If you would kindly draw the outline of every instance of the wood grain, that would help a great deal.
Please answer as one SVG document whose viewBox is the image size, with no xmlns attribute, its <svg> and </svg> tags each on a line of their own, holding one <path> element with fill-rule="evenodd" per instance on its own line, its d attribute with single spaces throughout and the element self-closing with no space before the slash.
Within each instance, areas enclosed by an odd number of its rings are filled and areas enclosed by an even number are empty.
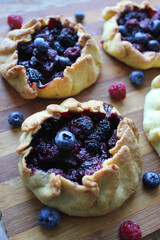
<svg viewBox="0 0 160 240">
<path fill-rule="evenodd" d="M 37 215 L 39 211 L 43 206 L 35 197 L 32 192 L 25 187 L 18 174 L 17 164 L 18 162 L 18 155 L 15 151 L 18 144 L 18 140 L 21 133 L 21 129 L 11 129 L 7 121 L 8 115 L 13 111 L 21 111 L 26 118 L 33 113 L 44 109 L 48 104 L 55 103 L 59 103 L 63 100 L 40 99 L 30 100 L 25 100 L 20 97 L 18 93 L 0 77 L 0 173 L 0 206 L 8 233 L 11 240 L 43 240 L 47 239 L 68 240 L 76 239 L 87 240 L 97 239 L 114 240 L 118 240 L 118 230 L 121 222 L 128 219 L 138 222 L 145 237 L 160 228 L 160 188 L 149 190 L 144 189 L 141 180 L 144 172 L 151 170 L 160 173 L 160 162 L 158 156 L 150 144 L 147 140 L 142 126 L 144 98 L 150 88 L 151 80 L 160 73 L 160 69 L 153 69 L 144 71 L 146 78 L 145 84 L 141 88 L 136 88 L 129 82 L 129 75 L 133 69 L 116 60 L 109 56 L 101 49 L 103 64 L 101 75 L 96 84 L 95 84 L 74 97 L 80 101 L 86 101 L 92 99 L 102 100 L 112 104 L 119 109 L 123 115 L 131 118 L 136 122 L 140 132 L 140 144 L 143 157 L 143 168 L 138 191 L 117 210 L 102 217 L 88 218 L 70 217 L 63 214 L 60 225 L 54 231 L 47 231 L 39 226 L 37 220 Z M 83 11 L 86 15 L 84 25 L 88 32 L 92 34 L 100 47 L 103 20 L 101 16 L 102 9 L 107 5 L 113 5 L 119 1 L 114 0 L 104 1 L 106 0 L 78 1 L 72 0 L 72 2 L 60 1 L 42 1 L 38 0 L 34 1 L 29 0 L 27 6 L 26 1 L 2 1 L 0 11 L 0 25 L 1 39 L 5 36 L 9 29 L 6 22 L 6 18 L 9 13 L 20 13 L 26 22 L 33 17 L 43 17 L 47 15 L 58 14 L 62 14 L 68 16 L 72 16 L 76 10 Z M 108 89 L 109 85 L 116 81 L 122 81 L 126 83 L 127 87 L 127 96 L 125 100 L 118 102 L 114 101 L 109 98 Z M 152 5 L 158 6 L 159 0 L 153 0 Z"/>
</svg>

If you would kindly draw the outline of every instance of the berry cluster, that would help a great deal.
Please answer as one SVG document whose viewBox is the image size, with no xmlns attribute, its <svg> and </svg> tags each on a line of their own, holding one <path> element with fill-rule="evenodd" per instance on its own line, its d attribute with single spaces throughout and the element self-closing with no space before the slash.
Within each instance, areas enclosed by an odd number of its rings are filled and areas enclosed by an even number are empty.
<svg viewBox="0 0 160 240">
<path fill-rule="evenodd" d="M 40 87 L 42 87 L 46 84 L 52 80 L 57 77 L 63 77 L 63 72 L 66 67 L 72 65 L 80 55 L 81 51 L 81 47 L 78 43 L 78 36 L 76 32 L 71 28 L 67 27 L 63 27 L 61 23 L 55 18 L 50 18 L 48 25 L 40 29 L 35 31 L 30 42 L 18 42 L 18 60 L 17 64 L 25 67 L 27 72 L 28 80 L 30 84 L 35 83 Z"/>
</svg>

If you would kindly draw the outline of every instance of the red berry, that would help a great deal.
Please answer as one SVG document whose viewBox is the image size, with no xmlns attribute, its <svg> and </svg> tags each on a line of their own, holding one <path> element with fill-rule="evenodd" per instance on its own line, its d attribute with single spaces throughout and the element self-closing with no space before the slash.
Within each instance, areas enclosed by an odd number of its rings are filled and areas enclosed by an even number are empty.
<svg viewBox="0 0 160 240">
<path fill-rule="evenodd" d="M 108 91 L 109 91 L 110 96 L 113 98 L 118 99 L 116 100 L 121 100 L 125 98 L 126 96 L 126 84 L 122 82 L 116 82 L 110 86 Z"/>
<path fill-rule="evenodd" d="M 9 25 L 11 29 L 17 29 L 21 28 L 23 20 L 21 16 L 19 15 L 11 14 L 13 15 L 9 15 L 8 18 L 8 25 Z"/>
<path fill-rule="evenodd" d="M 130 221 L 126 220 L 128 221 L 124 221 L 120 226 L 119 231 L 119 235 L 121 240 L 139 240 L 141 238 L 142 234 L 142 233 L 139 226 L 136 222 Z"/>
</svg>

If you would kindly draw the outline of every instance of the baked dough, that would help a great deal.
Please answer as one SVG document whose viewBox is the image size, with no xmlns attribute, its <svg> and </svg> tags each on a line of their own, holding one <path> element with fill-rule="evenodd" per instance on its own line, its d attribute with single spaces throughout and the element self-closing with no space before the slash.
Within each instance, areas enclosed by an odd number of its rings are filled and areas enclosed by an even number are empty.
<svg viewBox="0 0 160 240">
<path fill-rule="evenodd" d="M 126 11 L 133 11 L 134 7 L 143 8 L 141 9 L 148 8 L 152 11 L 156 12 L 156 9 L 152 8 L 148 2 L 144 2 L 140 5 L 137 4 L 131 1 L 121 1 L 115 6 L 111 7 L 107 7 L 104 9 L 102 14 L 105 21 L 103 29 L 102 41 L 104 50 L 109 54 L 114 57 L 132 67 L 140 69 L 147 69 L 151 68 L 160 67 L 160 54 L 159 52 L 149 51 L 143 52 L 143 53 L 136 49 L 131 42 L 127 41 L 122 41 L 121 38 L 121 34 L 119 31 L 117 22 L 120 17 L 121 13 L 125 12 Z"/>
<path fill-rule="evenodd" d="M 128 118 L 122 118 L 118 125 L 117 132 L 117 141 L 115 146 L 109 150 L 111 157 L 104 161 L 101 168 L 90 175 L 83 176 L 81 184 L 74 183 L 59 174 L 55 175 L 52 171 L 46 172 L 40 169 L 33 169 L 28 168 L 25 159 L 33 149 L 29 146 L 33 137 L 41 128 L 41 124 L 48 118 L 60 119 L 61 115 L 65 113 L 81 114 L 85 112 L 104 114 L 106 113 L 103 102 L 91 100 L 87 102 L 81 103 L 71 98 L 58 105 L 54 104 L 47 106 L 46 110 L 34 114 L 25 120 L 22 126 L 23 133 L 20 139 L 20 145 L 16 151 L 20 154 L 19 167 L 19 173 L 26 186 L 30 188 L 40 201 L 46 205 L 53 207 L 69 215 L 86 217 L 87 216 L 98 216 L 103 215 L 119 207 L 137 190 L 142 166 L 142 160 L 138 140 L 138 130 L 134 121 Z M 113 107 L 109 113 L 113 115 L 120 116 L 117 110 Z"/>
<path fill-rule="evenodd" d="M 157 152 L 160 157 L 160 75 L 157 76 L 157 77 L 153 79 L 151 86 L 151 90 L 148 93 L 145 98 L 144 110 L 143 127 L 145 132 L 148 139 L 151 143 Z"/>
<path fill-rule="evenodd" d="M 101 67 L 102 66 L 100 56 L 99 50 L 92 36 L 86 32 L 82 25 L 75 23 L 71 18 L 65 18 L 61 16 L 48 16 L 45 18 L 35 18 L 23 26 L 21 29 L 10 31 L 7 35 L 3 40 L 0 47 L 0 72 L 5 79 L 18 91 L 23 98 L 28 99 L 33 99 L 37 97 L 46 98 L 62 98 L 74 95 L 93 84 L 97 79 L 100 73 Z M 78 44 L 82 47 L 80 57 L 70 66 L 66 67 L 63 73 L 63 77 L 57 77 L 52 80 L 47 84 L 41 88 L 35 83 L 29 84 L 27 80 L 26 70 L 23 65 L 16 65 L 18 60 L 17 47 L 19 42 L 27 42 L 31 41 L 31 38 L 35 31 L 43 27 L 48 25 L 50 18 L 56 18 L 56 20 L 60 21 L 63 27 L 68 27 L 74 29 L 78 36 Z"/>
</svg>

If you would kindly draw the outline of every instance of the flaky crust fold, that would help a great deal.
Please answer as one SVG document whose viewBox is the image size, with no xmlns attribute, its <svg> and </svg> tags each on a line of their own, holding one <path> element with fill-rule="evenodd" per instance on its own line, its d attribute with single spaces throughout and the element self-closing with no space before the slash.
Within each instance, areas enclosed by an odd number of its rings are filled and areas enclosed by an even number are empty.
<svg viewBox="0 0 160 240">
<path fill-rule="evenodd" d="M 132 11 L 135 5 L 136 6 L 140 8 L 144 8 L 146 7 L 156 11 L 156 9 L 152 8 L 149 3 L 145 1 L 140 4 L 139 5 L 131 1 L 120 1 L 116 6 L 104 8 L 102 14 L 105 21 L 103 28 L 103 33 L 102 37 L 103 47 L 106 52 L 119 60 L 132 67 L 140 69 L 148 69 L 153 68 L 160 67 L 160 53 L 151 51 L 146 52 L 142 53 L 133 47 L 133 44 L 128 41 L 121 40 L 121 34 L 118 29 L 118 25 L 117 21 L 122 13 L 128 10 L 128 11 Z"/>
<path fill-rule="evenodd" d="M 100 73 L 101 67 L 102 65 L 99 50 L 92 36 L 86 32 L 82 25 L 75 23 L 71 18 L 65 18 L 61 16 L 48 16 L 45 18 L 35 18 L 26 24 L 20 29 L 10 31 L 7 35 L 3 40 L 0 47 L 0 72 L 3 77 L 18 91 L 23 98 L 28 99 L 33 99 L 37 97 L 46 98 L 62 98 L 74 95 L 93 84 L 97 79 Z M 74 64 L 65 68 L 63 78 L 56 78 L 50 82 L 42 88 L 40 88 L 35 84 L 29 84 L 27 80 L 26 71 L 25 67 L 21 65 L 16 65 L 18 60 L 17 49 L 17 44 L 22 41 L 27 42 L 31 40 L 31 35 L 38 29 L 47 25 L 51 17 L 54 17 L 61 22 L 63 26 L 68 27 L 72 27 L 77 33 L 79 37 L 78 41 L 82 48 L 81 54 Z"/>
<path fill-rule="evenodd" d="M 47 173 L 37 169 L 33 174 L 31 169 L 28 169 L 25 162 L 25 158 L 30 152 L 31 148 L 27 148 L 31 142 L 32 136 L 35 133 L 40 129 L 40 124 L 46 119 L 50 117 L 59 118 L 62 112 L 68 111 L 79 112 L 83 112 L 84 110 L 88 110 L 92 112 L 100 112 L 105 113 L 104 106 L 102 101 L 96 101 L 92 100 L 87 102 L 81 103 L 72 98 L 71 98 L 58 105 L 54 104 L 47 106 L 46 110 L 34 114 L 25 120 L 25 121 L 22 125 L 22 129 L 23 133 L 20 139 L 20 145 L 17 149 L 17 153 L 21 154 L 19 162 L 19 172 L 21 177 L 24 182 L 33 192 L 41 202 L 48 206 L 54 207 L 59 210 L 69 215 L 86 217 L 87 216 L 98 216 L 103 215 L 121 206 L 124 202 L 127 199 L 137 190 L 142 166 L 142 160 L 138 140 L 138 130 L 135 123 L 130 118 L 125 118 L 119 123 L 117 131 L 118 140 L 115 147 L 110 150 L 112 157 L 104 161 L 102 168 L 91 175 L 85 175 L 82 179 L 82 185 L 76 184 L 59 175 L 55 175 L 54 173 Z M 112 112 L 118 112 L 113 106 Z"/>
</svg>

